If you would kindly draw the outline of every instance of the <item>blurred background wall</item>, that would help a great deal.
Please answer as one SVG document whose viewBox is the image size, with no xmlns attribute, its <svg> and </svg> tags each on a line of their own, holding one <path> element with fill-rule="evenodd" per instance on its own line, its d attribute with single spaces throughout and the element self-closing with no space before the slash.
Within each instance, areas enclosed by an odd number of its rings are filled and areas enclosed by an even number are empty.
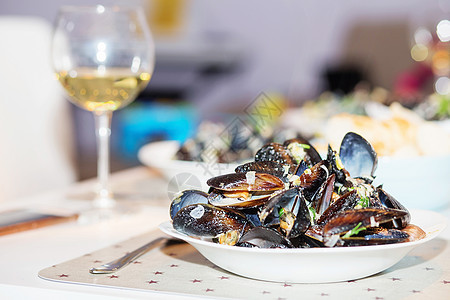
<svg viewBox="0 0 450 300">
<path fill-rule="evenodd" d="M 113 170 L 136 164 L 136 150 L 143 144 L 152 140 L 170 138 L 182 140 L 192 133 L 200 119 L 211 116 L 220 111 L 240 111 L 262 92 L 282 94 L 292 106 L 315 97 L 330 87 L 328 79 L 334 74 L 351 74 L 364 79 L 372 85 L 391 89 L 400 73 L 412 67 L 414 62 L 409 54 L 414 30 L 421 26 L 432 28 L 440 20 L 450 16 L 450 1 L 440 0 L 391 0 L 369 1 L 347 0 L 337 1 L 249 0 L 245 1 L 229 0 L 145 0 L 140 2 L 144 6 L 156 39 L 156 68 L 151 83 L 134 104 L 113 117 L 113 150 L 118 158 L 113 161 Z M 75 135 L 81 179 L 95 175 L 95 147 L 92 118 L 90 114 L 73 107 L 76 131 Z M 38 16 L 52 22 L 60 4 L 94 4 L 88 0 L 71 1 L 67 0 L 16 0 L 0 2 L 0 15 L 19 15 Z M 120 3 L 120 1 L 101 1 L 100 3 Z"/>
</svg>

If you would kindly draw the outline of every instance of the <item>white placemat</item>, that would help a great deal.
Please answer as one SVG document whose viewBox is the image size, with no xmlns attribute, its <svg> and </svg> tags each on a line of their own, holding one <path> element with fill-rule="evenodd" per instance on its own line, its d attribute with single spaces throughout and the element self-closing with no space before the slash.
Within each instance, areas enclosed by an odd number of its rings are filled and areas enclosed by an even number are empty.
<svg viewBox="0 0 450 300">
<path fill-rule="evenodd" d="M 153 239 L 163 235 L 159 229 L 120 243 L 44 269 L 39 272 L 40 278 L 59 282 L 138 290 L 146 290 L 223 298 L 268 299 L 310 299 L 371 299 L 399 299 L 403 298 L 414 299 L 448 299 L 450 292 L 450 250 L 446 240 L 437 238 L 414 250 L 396 265 L 379 274 L 359 280 L 327 284 L 297 284 L 266 282 L 245 278 L 225 271 L 209 262 L 189 244 L 170 241 L 153 249 L 133 262 L 128 266 L 112 274 L 90 274 L 89 269 L 107 262 L 135 249 Z"/>
</svg>

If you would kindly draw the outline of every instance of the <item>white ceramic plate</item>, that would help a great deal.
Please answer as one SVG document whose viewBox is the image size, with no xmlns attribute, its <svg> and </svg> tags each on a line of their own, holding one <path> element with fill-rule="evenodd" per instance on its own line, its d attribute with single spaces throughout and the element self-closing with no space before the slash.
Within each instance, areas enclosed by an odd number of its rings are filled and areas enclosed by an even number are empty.
<svg viewBox="0 0 450 300">
<path fill-rule="evenodd" d="M 173 237 L 186 241 L 198 250 L 203 256 L 216 265 L 230 272 L 250 278 L 269 281 L 297 283 L 320 283 L 344 281 L 358 279 L 378 273 L 396 264 L 414 248 L 434 238 L 443 231 L 446 226 L 446 218 L 436 212 L 421 210 L 411 210 L 412 223 L 421 227 L 427 234 L 424 239 L 412 242 L 384 245 L 331 248 L 287 249 L 259 249 L 222 245 L 189 237 L 173 229 L 171 221 L 167 221 L 161 224 L 159 228 L 165 233 Z"/>
</svg>

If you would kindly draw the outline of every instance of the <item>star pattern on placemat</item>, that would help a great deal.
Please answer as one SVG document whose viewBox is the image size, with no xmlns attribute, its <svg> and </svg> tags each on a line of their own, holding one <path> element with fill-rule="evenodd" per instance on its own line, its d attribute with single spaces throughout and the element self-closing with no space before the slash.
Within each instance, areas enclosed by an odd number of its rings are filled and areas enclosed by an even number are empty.
<svg viewBox="0 0 450 300">
<path fill-rule="evenodd" d="M 147 256 L 131 262 L 128 268 L 118 273 L 108 274 L 101 276 L 91 276 L 83 264 L 104 263 L 109 256 L 118 256 L 125 251 L 125 246 L 112 252 L 111 249 L 120 247 L 111 246 L 108 252 L 95 252 L 79 257 L 78 261 L 72 262 L 69 269 L 65 263 L 50 266 L 54 269 L 46 271 L 55 279 L 60 282 L 82 282 L 77 280 L 79 274 L 73 271 L 83 266 L 86 278 L 96 284 L 112 287 L 132 285 L 135 289 L 161 291 L 174 291 L 196 295 L 222 297 L 226 291 L 242 296 L 239 289 L 231 291 L 223 286 L 245 287 L 245 281 L 237 280 L 238 276 L 212 264 L 186 245 L 183 249 L 181 245 L 168 247 L 156 254 L 159 260 L 151 259 Z M 391 270 L 372 277 L 344 281 L 336 285 L 338 289 L 316 288 L 309 289 L 309 285 L 300 285 L 289 282 L 260 282 L 254 279 L 252 291 L 246 291 L 245 295 L 258 296 L 263 299 L 276 299 L 280 300 L 295 299 L 295 295 L 300 295 L 306 299 L 310 297 L 324 299 L 334 299 L 340 297 L 340 291 L 347 289 L 352 291 L 349 296 L 359 295 L 363 298 L 379 300 L 387 299 L 385 293 L 385 287 L 398 290 L 402 293 L 402 297 L 415 296 L 426 298 L 430 292 L 425 286 L 428 282 L 421 283 L 411 280 L 416 278 L 409 272 L 400 268 L 393 268 Z M 433 261 L 422 265 L 423 258 L 419 256 L 411 256 L 412 260 L 416 258 L 421 260 L 421 264 L 413 263 L 413 267 L 418 271 L 421 277 L 430 277 L 435 287 L 439 285 L 441 290 L 450 286 L 450 278 L 446 278 L 448 274 L 441 274 L 442 270 L 447 271 Z M 180 281 L 175 288 L 171 282 L 172 276 L 179 276 Z M 130 276 L 136 276 L 136 281 L 129 284 Z M 346 284 L 354 284 L 350 290 Z M 128 244 L 126 249 L 132 248 Z"/>
<path fill-rule="evenodd" d="M 149 284 L 157 284 L 158 282 L 159 281 L 150 280 L 149 281 L 145 281 Z"/>
</svg>

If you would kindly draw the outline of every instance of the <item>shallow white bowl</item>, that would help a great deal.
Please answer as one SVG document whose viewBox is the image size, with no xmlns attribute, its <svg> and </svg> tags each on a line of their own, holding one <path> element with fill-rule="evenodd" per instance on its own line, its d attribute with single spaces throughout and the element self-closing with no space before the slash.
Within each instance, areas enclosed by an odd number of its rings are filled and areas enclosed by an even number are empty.
<svg viewBox="0 0 450 300">
<path fill-rule="evenodd" d="M 415 209 L 412 213 L 412 223 L 421 227 L 427 234 L 425 238 L 418 241 L 386 245 L 365 246 L 334 248 L 288 249 L 259 249 L 222 245 L 189 237 L 173 229 L 171 221 L 164 222 L 159 227 L 164 233 L 187 242 L 197 249 L 203 256 L 216 265 L 230 272 L 246 277 L 260 280 L 280 282 L 299 283 L 322 283 L 352 280 L 369 276 L 385 270 L 398 262 L 416 247 L 434 238 L 443 231 L 446 226 L 446 218 L 435 212 Z"/>
</svg>

